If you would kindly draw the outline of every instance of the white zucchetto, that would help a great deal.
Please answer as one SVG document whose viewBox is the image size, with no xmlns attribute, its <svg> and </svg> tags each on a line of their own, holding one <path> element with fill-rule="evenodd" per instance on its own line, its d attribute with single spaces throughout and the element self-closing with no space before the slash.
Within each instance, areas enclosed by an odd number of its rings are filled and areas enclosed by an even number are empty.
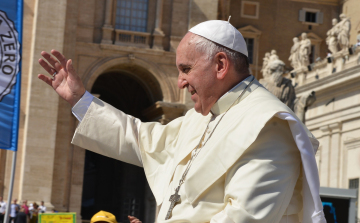
<svg viewBox="0 0 360 223">
<path fill-rule="evenodd" d="M 248 52 L 246 43 L 241 33 L 233 26 L 227 21 L 219 20 L 210 20 L 201 23 L 195 26 L 188 31 L 195 34 L 196 34 L 216 43 L 233 50 L 241 53 L 248 57 Z"/>
</svg>

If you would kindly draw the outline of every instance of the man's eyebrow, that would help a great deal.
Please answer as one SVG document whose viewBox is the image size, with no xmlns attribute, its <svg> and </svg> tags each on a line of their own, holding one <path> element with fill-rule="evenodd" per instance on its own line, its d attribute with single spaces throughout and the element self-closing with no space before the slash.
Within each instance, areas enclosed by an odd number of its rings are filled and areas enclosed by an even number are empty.
<svg viewBox="0 0 360 223">
<path fill-rule="evenodd" d="M 179 64 L 178 67 L 181 68 L 190 67 L 190 65 L 186 64 Z"/>
</svg>

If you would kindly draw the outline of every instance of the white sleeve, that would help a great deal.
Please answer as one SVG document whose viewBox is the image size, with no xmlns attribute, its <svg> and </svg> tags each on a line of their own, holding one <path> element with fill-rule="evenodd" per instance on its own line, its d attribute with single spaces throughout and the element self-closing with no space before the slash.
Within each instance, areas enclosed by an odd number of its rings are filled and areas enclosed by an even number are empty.
<svg viewBox="0 0 360 223">
<path fill-rule="evenodd" d="M 85 93 L 79 101 L 73 106 L 72 111 L 73 115 L 77 118 L 79 122 L 81 122 L 85 115 L 94 97 L 95 96 L 91 95 L 87 90 Z"/>
<path fill-rule="evenodd" d="M 72 143 L 78 146 L 102 155 L 123 161 L 138 166 L 142 166 L 142 160 L 139 145 L 139 131 L 141 124 L 140 120 L 132 116 L 128 115 L 99 99 L 93 97 L 93 99 L 85 114 L 77 128 L 73 137 Z"/>
</svg>

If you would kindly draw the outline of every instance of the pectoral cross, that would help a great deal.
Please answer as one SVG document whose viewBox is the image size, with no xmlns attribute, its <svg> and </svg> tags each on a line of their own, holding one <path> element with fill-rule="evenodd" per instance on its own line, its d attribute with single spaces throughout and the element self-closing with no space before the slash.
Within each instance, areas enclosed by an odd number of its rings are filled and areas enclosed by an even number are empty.
<svg viewBox="0 0 360 223">
<path fill-rule="evenodd" d="M 166 220 L 170 219 L 172 211 L 176 204 L 177 203 L 180 201 L 180 195 L 178 194 L 180 187 L 179 185 L 175 190 L 175 192 L 172 196 L 171 194 L 169 201 L 171 202 L 171 204 L 167 213 L 165 220 Z"/>
</svg>

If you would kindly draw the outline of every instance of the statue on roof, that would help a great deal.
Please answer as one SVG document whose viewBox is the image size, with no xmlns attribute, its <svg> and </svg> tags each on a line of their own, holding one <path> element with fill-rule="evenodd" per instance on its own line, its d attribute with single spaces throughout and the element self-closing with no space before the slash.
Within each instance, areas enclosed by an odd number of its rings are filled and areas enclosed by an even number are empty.
<svg viewBox="0 0 360 223">
<path fill-rule="evenodd" d="M 316 99 L 315 92 L 310 93 L 312 94 L 300 96 L 297 100 L 294 86 L 292 84 L 292 80 L 288 79 L 283 76 L 284 72 L 285 63 L 278 59 L 271 61 L 270 59 L 265 69 L 266 75 L 264 75 L 264 78 L 259 81 L 262 85 L 278 98 L 281 101 L 294 111 L 295 113 L 302 122 L 305 122 L 305 113 L 308 107 L 312 105 Z"/>
<path fill-rule="evenodd" d="M 290 56 L 288 60 L 290 61 L 291 65 L 294 69 L 297 69 L 301 67 L 300 60 L 299 49 L 300 51 L 300 43 L 298 38 L 296 37 L 294 37 L 293 40 L 294 44 L 291 49 L 290 54 Z"/>
<path fill-rule="evenodd" d="M 332 21 L 332 23 L 333 27 L 327 32 L 326 44 L 327 43 L 329 51 L 333 54 L 337 52 L 338 52 L 338 36 L 339 30 L 338 21 L 335 17 Z"/>
<path fill-rule="evenodd" d="M 309 56 L 311 53 L 311 43 L 310 39 L 307 38 L 307 34 L 306 33 L 302 33 L 301 36 L 300 46 L 299 51 L 300 65 L 304 67 L 308 66 L 310 64 L 309 60 Z"/>
<path fill-rule="evenodd" d="M 346 50 L 348 49 L 350 44 L 349 45 L 350 32 L 351 26 L 350 19 L 345 16 L 347 15 L 344 14 L 342 14 L 339 16 L 341 20 L 338 24 L 339 29 L 338 38 L 339 43 L 340 47 L 342 50 Z"/>
<path fill-rule="evenodd" d="M 334 54 L 334 53 L 338 52 L 340 47 L 340 50 L 345 51 L 349 48 L 350 44 L 349 42 L 351 25 L 350 20 L 345 14 L 342 14 L 339 16 L 341 20 L 339 23 L 335 17 L 332 21 L 332 23 L 333 27 L 327 32 L 327 37 L 326 42 L 328 46 L 329 51 Z"/>
</svg>

